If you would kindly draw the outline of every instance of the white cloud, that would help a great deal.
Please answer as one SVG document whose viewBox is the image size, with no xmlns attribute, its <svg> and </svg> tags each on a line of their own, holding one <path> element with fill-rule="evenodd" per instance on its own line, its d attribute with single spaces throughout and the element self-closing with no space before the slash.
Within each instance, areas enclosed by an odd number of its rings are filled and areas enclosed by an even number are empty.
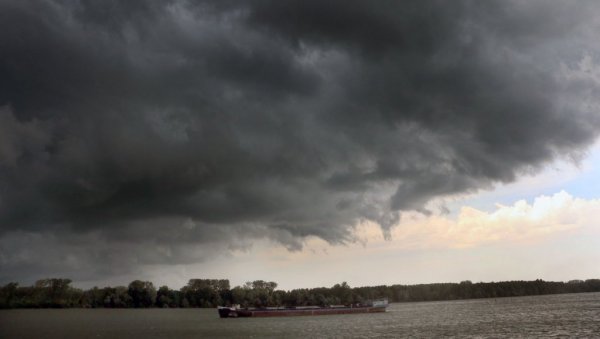
<svg viewBox="0 0 600 339">
<path fill-rule="evenodd" d="M 357 229 L 357 237 L 363 243 L 381 245 L 394 249 L 460 248 L 474 247 L 492 243 L 529 243 L 538 242 L 550 237 L 572 232 L 597 232 L 595 225 L 595 218 L 600 215 L 600 199 L 592 199 L 588 200 L 574 197 L 565 191 L 561 191 L 550 196 L 543 195 L 535 198 L 531 204 L 524 200 L 517 201 L 511 205 L 505 205 L 497 204 L 494 211 L 489 212 L 468 206 L 463 206 L 457 217 L 439 216 L 433 216 L 427 217 L 416 214 L 411 214 L 392 230 L 392 240 L 387 244 L 378 237 L 373 225 L 366 224 Z"/>
</svg>

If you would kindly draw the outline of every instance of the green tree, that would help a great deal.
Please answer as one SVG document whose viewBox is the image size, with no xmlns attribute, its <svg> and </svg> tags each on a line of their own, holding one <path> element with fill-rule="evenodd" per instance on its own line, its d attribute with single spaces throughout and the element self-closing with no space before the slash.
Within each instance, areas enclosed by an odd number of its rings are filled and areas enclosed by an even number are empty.
<svg viewBox="0 0 600 339">
<path fill-rule="evenodd" d="M 138 308 L 143 307 L 151 307 L 155 304 L 157 292 L 152 282 L 147 281 L 135 280 L 130 283 L 128 287 L 128 294 L 131 298 L 131 301 L 134 307 Z"/>
<path fill-rule="evenodd" d="M 50 307 L 59 308 L 75 306 L 78 302 L 82 293 L 80 290 L 70 287 L 71 279 L 59 279 L 53 278 L 51 279 L 43 279 L 36 281 L 34 286 L 35 294 L 35 300 L 39 307 Z"/>
<path fill-rule="evenodd" d="M 228 297 L 230 287 L 229 280 L 225 279 L 190 279 L 187 285 L 181 290 L 189 302 L 191 306 L 200 307 L 215 307 L 224 304 L 224 300 L 223 297 Z"/>
<path fill-rule="evenodd" d="M 176 304 L 173 291 L 167 286 L 162 286 L 158 289 L 157 294 L 156 303 L 157 307 L 163 307 L 161 308 L 170 307 L 176 307 Z"/>
<path fill-rule="evenodd" d="M 8 308 L 12 308 L 16 306 L 17 299 L 17 295 L 18 283 L 11 282 L 0 288 L 0 308 L 6 309 Z"/>
<path fill-rule="evenodd" d="M 341 284 L 335 284 L 332 288 L 332 293 L 336 298 L 340 300 L 341 303 L 347 305 L 347 304 L 351 304 L 353 301 L 352 290 L 348 284 L 346 283 L 348 282 L 344 282 Z"/>
</svg>

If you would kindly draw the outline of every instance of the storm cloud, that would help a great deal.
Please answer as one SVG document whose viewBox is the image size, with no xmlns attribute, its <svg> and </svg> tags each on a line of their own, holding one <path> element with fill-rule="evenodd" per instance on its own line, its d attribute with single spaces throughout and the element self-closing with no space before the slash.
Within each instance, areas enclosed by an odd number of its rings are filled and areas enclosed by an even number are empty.
<svg viewBox="0 0 600 339">
<path fill-rule="evenodd" d="M 597 4 L 582 2 L 522 1 L 171 1 L 1 1 L 0 6 L 0 251 L 0 280 L 18 279 L 60 269 L 87 270 L 83 277 L 111 274 L 141 264 L 179 264 L 204 260 L 220 246 L 233 249 L 251 245 L 253 239 L 268 238 L 299 251 L 306 236 L 317 236 L 335 245 L 352 241 L 352 228 L 363 219 L 378 223 L 386 236 L 405 211 L 436 213 L 429 204 L 436 199 L 492 187 L 538 170 L 558 158 L 578 158 L 595 139 L 600 129 L 598 106 L 600 73 L 597 68 Z"/>
</svg>

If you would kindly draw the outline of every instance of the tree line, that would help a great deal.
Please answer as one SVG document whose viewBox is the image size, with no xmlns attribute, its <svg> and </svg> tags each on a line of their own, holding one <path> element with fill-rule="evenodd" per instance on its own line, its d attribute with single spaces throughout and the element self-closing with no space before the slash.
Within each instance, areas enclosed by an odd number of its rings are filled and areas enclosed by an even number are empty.
<svg viewBox="0 0 600 339">
<path fill-rule="evenodd" d="M 600 292 L 600 279 L 574 280 L 567 282 L 556 282 L 539 280 L 529 281 L 480 282 L 443 283 L 410 285 L 387 285 L 351 288 L 346 282 L 329 287 L 298 289 L 287 291 L 277 289 L 277 283 L 259 280 L 231 288 L 228 279 L 190 279 L 187 285 L 178 290 L 163 286 L 156 288 L 152 282 L 137 280 L 131 282 L 128 286 L 106 287 L 101 288 L 95 287 L 86 290 L 73 287 L 70 279 L 43 279 L 30 286 L 21 286 L 13 282 L 0 287 L 0 308 L 142 308 L 159 307 L 163 308 L 212 307 L 237 304 L 247 307 L 330 305 L 346 305 L 358 303 L 377 298 L 386 297 L 392 302 L 404 302 L 488 298 L 566 293 Z"/>
</svg>

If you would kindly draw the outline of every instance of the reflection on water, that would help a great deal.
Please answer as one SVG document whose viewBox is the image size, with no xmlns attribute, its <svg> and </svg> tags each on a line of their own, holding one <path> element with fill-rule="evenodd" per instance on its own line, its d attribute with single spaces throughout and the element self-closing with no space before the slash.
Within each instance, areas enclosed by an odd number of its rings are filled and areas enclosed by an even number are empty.
<svg viewBox="0 0 600 339">
<path fill-rule="evenodd" d="M 447 336 L 470 337 L 560 337 L 564 336 L 587 337 L 600 336 L 600 293 L 577 294 L 455 301 L 392 304 L 386 313 L 374 314 L 336 315 L 305 317 L 220 319 L 215 309 L 80 309 L 58 310 L 0 310 L 0 338 L 172 338 L 201 338 L 224 337 L 262 338 L 317 337 L 360 337 L 364 338 L 399 337 L 432 337 Z"/>
</svg>

